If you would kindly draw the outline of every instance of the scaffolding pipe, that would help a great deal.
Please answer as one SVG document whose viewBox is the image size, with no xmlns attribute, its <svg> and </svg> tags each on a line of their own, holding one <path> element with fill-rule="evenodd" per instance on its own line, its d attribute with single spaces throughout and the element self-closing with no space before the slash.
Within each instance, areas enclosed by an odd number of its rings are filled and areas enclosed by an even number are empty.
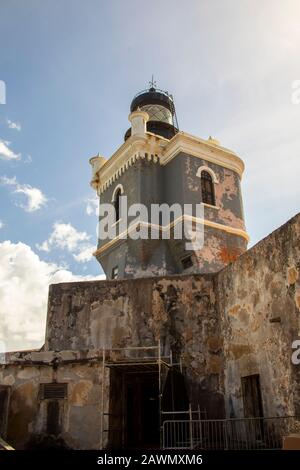
<svg viewBox="0 0 300 470">
<path fill-rule="evenodd" d="M 161 347 L 160 338 L 158 341 L 158 372 L 159 378 L 158 376 L 159 388 L 159 422 L 160 440 L 160 448 L 162 445 L 162 430 L 161 425 L 162 427 L 161 418 Z"/>
<path fill-rule="evenodd" d="M 108 429 L 104 429 L 104 416 L 110 416 L 110 413 L 105 411 L 105 377 L 106 367 L 133 366 L 137 366 L 158 365 L 158 374 L 159 414 L 160 446 L 163 446 L 163 429 L 162 416 L 164 413 L 162 409 L 162 365 L 168 368 L 176 365 L 180 366 L 180 370 L 182 370 L 181 358 L 179 363 L 173 363 L 173 358 L 171 349 L 169 356 L 162 356 L 161 351 L 161 341 L 159 340 L 157 346 L 145 346 L 114 348 L 109 348 L 109 352 L 118 351 L 135 350 L 139 351 L 144 350 L 157 350 L 157 357 L 153 357 L 133 358 L 133 361 L 128 360 L 125 355 L 125 361 L 119 360 L 120 361 L 106 360 L 106 350 L 104 346 L 102 349 L 102 396 L 101 400 L 102 404 L 101 417 L 101 421 L 100 425 L 101 429 L 101 450 L 104 446 L 104 433 L 109 431 L 109 422 L 108 425 Z M 122 422 L 122 444 L 125 445 L 124 438 L 124 415 L 123 413 Z M 124 396 L 124 388 L 122 391 Z"/>
<path fill-rule="evenodd" d="M 105 414 L 104 405 L 104 392 L 105 372 L 105 349 L 103 346 L 102 355 L 102 362 L 103 360 L 102 367 L 102 385 L 101 404 L 101 450 L 103 449 L 103 445 L 104 429 L 104 412 Z"/>
<path fill-rule="evenodd" d="M 190 449 L 193 449 L 193 422 L 191 402 L 189 405 L 189 423 L 190 439 Z"/>
</svg>

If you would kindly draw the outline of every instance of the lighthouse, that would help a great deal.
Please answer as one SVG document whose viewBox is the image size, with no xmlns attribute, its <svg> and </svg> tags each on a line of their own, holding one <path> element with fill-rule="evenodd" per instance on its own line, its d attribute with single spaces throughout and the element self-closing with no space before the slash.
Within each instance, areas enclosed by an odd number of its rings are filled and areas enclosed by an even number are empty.
<svg viewBox="0 0 300 470">
<path fill-rule="evenodd" d="M 101 207 L 110 204 L 114 209 L 114 218 L 109 220 L 112 236 L 108 238 L 99 237 L 97 248 L 94 254 L 109 279 L 133 278 L 174 274 L 211 273 L 219 271 L 246 250 L 249 238 L 245 228 L 241 188 L 241 181 L 244 169 L 243 161 L 236 153 L 225 147 L 217 140 L 211 137 L 205 139 L 190 134 L 179 128 L 174 100 L 172 94 L 157 88 L 152 79 L 148 89 L 141 91 L 131 101 L 129 118 L 130 126 L 125 133 L 124 141 L 108 159 L 98 155 L 89 159 L 92 166 L 92 187 L 96 190 L 100 204 L 100 225 L 106 216 L 101 211 Z M 189 222 L 192 226 L 199 226 L 202 231 L 202 246 L 187 243 L 186 234 L 178 235 L 178 224 L 184 225 Z M 137 217 L 130 208 L 136 208 L 139 204 L 149 216 L 157 209 L 162 212 L 154 222 L 152 218 L 142 219 L 138 225 L 138 230 L 144 229 L 144 236 L 132 236 L 133 224 Z M 202 209 L 200 215 L 194 211 L 186 214 L 185 207 L 198 207 L 200 204 Z M 121 211 L 122 199 L 126 200 L 126 214 Z M 170 209 L 167 217 L 162 213 L 166 208 Z"/>
</svg>

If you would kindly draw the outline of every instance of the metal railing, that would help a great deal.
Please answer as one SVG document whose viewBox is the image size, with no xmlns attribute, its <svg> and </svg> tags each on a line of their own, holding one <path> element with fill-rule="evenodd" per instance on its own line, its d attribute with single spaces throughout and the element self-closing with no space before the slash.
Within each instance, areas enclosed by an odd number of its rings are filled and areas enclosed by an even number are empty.
<svg viewBox="0 0 300 470">
<path fill-rule="evenodd" d="M 185 420 L 164 420 L 162 427 L 162 443 L 164 449 L 187 449 L 210 450 L 248 450 L 271 449 L 282 449 L 283 436 L 300 431 L 300 419 L 292 416 L 285 416 L 287 417 L 253 418 L 222 419 L 212 420 L 197 420 L 193 419 Z"/>
<path fill-rule="evenodd" d="M 160 93 L 164 95 L 170 99 L 171 101 L 175 101 L 173 99 L 173 97 L 168 91 L 160 89 L 155 86 L 156 87 L 151 87 L 150 85 L 150 87 L 139 92 L 134 95 L 133 100 L 137 97 L 146 93 L 149 93 L 150 89 L 153 88 L 155 92 Z"/>
</svg>

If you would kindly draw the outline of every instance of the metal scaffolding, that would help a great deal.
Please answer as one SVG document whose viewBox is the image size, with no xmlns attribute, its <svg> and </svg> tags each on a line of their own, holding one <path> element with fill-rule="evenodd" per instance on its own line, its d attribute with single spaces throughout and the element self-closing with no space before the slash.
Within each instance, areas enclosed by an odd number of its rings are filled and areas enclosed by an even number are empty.
<svg viewBox="0 0 300 470">
<path fill-rule="evenodd" d="M 158 372 L 158 392 L 159 414 L 159 426 L 161 430 L 162 416 L 162 411 L 161 406 L 164 381 L 170 368 L 174 366 L 172 352 L 167 356 L 163 356 L 161 352 L 161 344 L 159 340 L 156 346 L 152 346 L 113 348 L 107 349 L 103 348 L 102 353 L 102 376 L 101 431 L 101 449 L 103 449 L 105 441 L 105 434 L 110 432 L 109 421 L 107 427 L 105 427 L 105 417 L 110 418 L 111 414 L 109 411 L 109 396 L 105 395 L 106 377 L 106 369 L 123 368 L 135 372 Z M 160 432 L 160 443 L 162 446 L 162 436 Z"/>
</svg>

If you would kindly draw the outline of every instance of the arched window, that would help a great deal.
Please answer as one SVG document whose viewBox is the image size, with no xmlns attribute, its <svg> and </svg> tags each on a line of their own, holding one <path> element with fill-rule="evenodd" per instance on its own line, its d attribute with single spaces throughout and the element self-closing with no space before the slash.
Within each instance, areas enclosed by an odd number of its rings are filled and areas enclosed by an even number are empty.
<svg viewBox="0 0 300 470">
<path fill-rule="evenodd" d="M 214 205 L 215 205 L 215 201 L 214 186 L 213 182 L 212 177 L 207 171 L 203 170 L 201 173 L 201 184 L 202 198 L 202 202 L 207 204 Z"/>
<path fill-rule="evenodd" d="M 115 221 L 117 222 L 120 218 L 120 198 L 122 193 L 121 188 L 118 188 L 115 193 L 114 198 L 115 215 L 116 217 Z"/>
<path fill-rule="evenodd" d="M 122 185 L 120 184 L 118 184 L 114 189 L 111 201 L 114 206 L 115 210 L 115 217 L 116 215 L 115 222 L 116 222 L 120 220 L 120 198 L 124 193 L 124 189 Z"/>
</svg>

